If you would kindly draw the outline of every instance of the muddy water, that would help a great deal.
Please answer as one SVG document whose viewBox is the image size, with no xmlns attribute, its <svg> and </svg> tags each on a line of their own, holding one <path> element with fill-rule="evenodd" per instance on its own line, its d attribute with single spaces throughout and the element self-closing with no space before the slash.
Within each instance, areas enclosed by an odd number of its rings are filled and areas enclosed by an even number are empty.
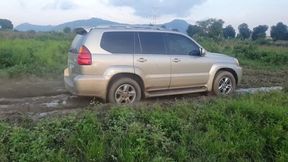
<svg viewBox="0 0 288 162">
<path fill-rule="evenodd" d="M 74 96 L 66 92 L 65 88 L 64 88 L 62 79 L 44 80 L 33 80 L 35 79 L 20 81 L 0 81 L 0 119 L 4 117 L 10 116 L 16 113 L 19 114 L 33 114 L 39 117 L 45 116 L 50 113 L 64 113 L 83 109 L 92 104 L 102 102 L 98 99 L 87 97 L 80 97 Z M 248 93 L 267 92 L 272 91 L 278 91 L 282 89 L 282 87 L 263 87 L 261 88 L 248 88 L 238 89 L 237 93 L 243 94 Z M 146 99 L 141 102 L 145 103 L 164 102 L 169 102 L 173 101 L 178 98 L 181 98 L 181 96 L 172 96 L 168 97 L 162 97 L 158 98 Z M 199 97 L 202 94 L 193 94 L 191 95 L 185 95 L 185 98 Z"/>
</svg>

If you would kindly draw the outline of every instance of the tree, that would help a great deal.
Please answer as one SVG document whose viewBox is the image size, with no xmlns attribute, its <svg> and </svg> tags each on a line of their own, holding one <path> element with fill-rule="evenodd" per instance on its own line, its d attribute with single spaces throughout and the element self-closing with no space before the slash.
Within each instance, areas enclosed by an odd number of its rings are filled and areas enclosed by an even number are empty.
<svg viewBox="0 0 288 162">
<path fill-rule="evenodd" d="M 240 24 L 238 27 L 239 33 L 240 38 L 243 39 L 249 39 L 251 35 L 251 31 L 246 23 L 242 23 L 244 24 Z"/>
<path fill-rule="evenodd" d="M 268 26 L 266 25 L 260 25 L 254 28 L 253 29 L 252 36 L 252 40 L 263 39 L 267 38 L 266 37 L 266 31 L 268 30 Z"/>
<path fill-rule="evenodd" d="M 272 26 L 271 29 L 271 33 L 270 31 L 271 37 L 274 38 L 272 39 L 276 41 L 277 40 L 288 40 L 288 27 L 284 24 L 282 22 L 278 22 L 276 26 Z"/>
<path fill-rule="evenodd" d="M 7 19 L 0 19 L 0 29 L 5 30 L 5 29 L 9 29 L 12 30 L 13 29 L 13 25 L 11 21 Z"/>
<path fill-rule="evenodd" d="M 65 27 L 63 30 L 64 33 L 71 33 L 71 28 L 69 27 Z"/>
<path fill-rule="evenodd" d="M 196 25 L 189 25 L 187 30 L 187 34 L 191 37 L 192 37 L 197 34 L 200 34 L 202 30 L 200 29 L 202 28 Z"/>
<path fill-rule="evenodd" d="M 224 38 L 228 39 L 231 38 L 235 38 L 236 34 L 236 32 L 234 28 L 233 29 L 232 25 L 229 25 L 223 29 L 223 32 Z"/>
<path fill-rule="evenodd" d="M 200 27 L 202 32 L 201 32 L 205 37 L 205 35 L 211 37 L 211 38 L 215 38 L 217 39 L 223 37 L 223 27 L 224 21 L 220 19 L 215 19 L 211 18 L 203 21 L 200 21 L 196 22 L 199 27 Z"/>
</svg>

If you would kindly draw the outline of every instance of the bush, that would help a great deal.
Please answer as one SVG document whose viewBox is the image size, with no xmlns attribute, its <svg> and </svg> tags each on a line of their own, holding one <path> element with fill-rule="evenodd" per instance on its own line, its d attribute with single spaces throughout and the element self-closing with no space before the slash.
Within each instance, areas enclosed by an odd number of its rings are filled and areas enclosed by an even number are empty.
<svg viewBox="0 0 288 162">
<path fill-rule="evenodd" d="M 60 74 L 63 70 L 66 65 L 68 49 L 70 42 L 66 40 L 60 41 L 51 40 L 47 40 L 25 39 L 27 40 L 19 39 L 15 39 L 13 40 L 1 40 L 0 51 L 0 71 L 4 71 L 8 73 L 12 77 L 24 75 L 40 75 L 38 76 L 49 74 L 49 73 L 54 74 Z"/>
<path fill-rule="evenodd" d="M 237 45 L 235 46 L 233 51 L 236 55 L 237 56 L 243 59 L 254 60 L 258 62 L 260 62 L 272 65 L 287 65 L 288 63 L 288 55 L 285 53 L 280 53 L 275 51 L 274 53 L 273 53 L 269 51 L 265 51 L 259 50 L 256 46 L 252 45 Z"/>
<path fill-rule="evenodd" d="M 0 161 L 285 161 L 288 157 L 288 124 L 287 93 L 281 92 L 274 93 L 240 96 L 228 99 L 211 100 L 203 103 L 187 101 L 179 101 L 172 105 L 159 105 L 136 107 L 118 106 L 107 112 L 98 114 L 91 110 L 83 114 L 77 114 L 62 118 L 46 119 L 34 125 L 26 123 L 22 126 L 15 126 L 4 123 L 0 124 Z"/>
</svg>

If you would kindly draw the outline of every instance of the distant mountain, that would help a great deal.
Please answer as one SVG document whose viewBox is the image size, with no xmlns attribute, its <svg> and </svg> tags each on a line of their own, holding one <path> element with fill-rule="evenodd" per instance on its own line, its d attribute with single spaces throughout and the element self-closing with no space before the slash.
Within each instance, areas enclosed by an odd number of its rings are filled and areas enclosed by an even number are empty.
<svg viewBox="0 0 288 162">
<path fill-rule="evenodd" d="M 27 23 L 21 24 L 15 27 L 16 30 L 21 31 L 28 31 L 33 30 L 38 32 L 57 31 L 64 31 L 62 30 L 66 27 L 70 27 L 72 29 L 83 26 L 90 26 L 109 25 L 121 25 L 121 23 L 105 20 L 97 18 L 90 18 L 92 19 L 80 20 L 79 20 L 68 22 L 61 24 L 53 26 L 54 25 L 35 25 Z M 164 24 L 163 25 L 168 29 L 176 29 L 181 32 L 186 33 L 186 31 L 188 27 L 189 24 L 185 21 L 183 20 L 176 19 L 172 21 Z"/>
<path fill-rule="evenodd" d="M 90 26 L 109 25 L 116 25 L 120 23 L 110 21 L 97 18 L 92 18 L 90 19 L 82 20 L 78 20 L 65 23 L 58 25 L 52 26 L 54 25 L 35 25 L 27 23 L 21 24 L 15 27 L 16 30 L 21 31 L 26 31 L 33 30 L 38 32 L 57 31 L 64 31 L 62 30 L 66 27 L 70 27 L 72 29 L 83 26 Z"/>
<path fill-rule="evenodd" d="M 187 30 L 189 25 L 185 20 L 176 19 L 172 21 L 167 23 L 163 24 L 167 29 L 172 29 L 170 30 L 176 29 L 181 32 L 186 33 Z"/>
<path fill-rule="evenodd" d="M 69 28 L 74 29 L 78 27 L 85 26 L 91 26 L 108 25 L 119 25 L 120 23 L 110 21 L 97 18 L 93 18 L 85 20 L 80 20 L 69 22 L 55 26 L 53 30 L 60 31 L 61 31 L 66 27 L 71 27 Z"/>
<path fill-rule="evenodd" d="M 52 31 L 54 26 L 50 25 L 35 25 L 27 23 L 22 23 L 24 24 L 21 24 L 15 27 L 16 30 L 21 31 L 28 31 L 32 30 L 37 31 L 41 31 L 45 32 L 48 31 Z"/>
</svg>

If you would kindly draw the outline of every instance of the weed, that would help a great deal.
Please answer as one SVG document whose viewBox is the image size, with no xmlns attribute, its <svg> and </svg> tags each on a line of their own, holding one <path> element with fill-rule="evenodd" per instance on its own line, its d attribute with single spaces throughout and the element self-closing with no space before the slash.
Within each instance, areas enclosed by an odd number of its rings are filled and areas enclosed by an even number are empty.
<svg viewBox="0 0 288 162">
<path fill-rule="evenodd" d="M 80 116 L 75 114 L 62 118 L 45 119 L 31 127 L 10 125 L 5 123 L 0 124 L 0 161 L 7 161 L 282 161 L 288 158 L 288 135 L 288 120 L 287 93 L 283 92 L 240 96 L 236 96 L 229 98 L 220 98 L 201 103 L 187 100 L 178 101 L 174 104 L 163 107 L 156 105 L 136 109 L 129 106 L 117 106 L 102 114 L 101 120 L 95 111 L 90 110 Z"/>
</svg>

